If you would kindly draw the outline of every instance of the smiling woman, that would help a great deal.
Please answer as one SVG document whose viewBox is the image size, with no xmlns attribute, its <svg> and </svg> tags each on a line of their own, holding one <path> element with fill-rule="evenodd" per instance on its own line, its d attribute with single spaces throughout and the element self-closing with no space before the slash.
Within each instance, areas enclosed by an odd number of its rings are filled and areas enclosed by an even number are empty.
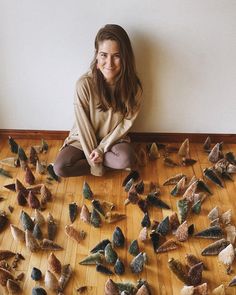
<svg viewBox="0 0 236 295">
<path fill-rule="evenodd" d="M 118 43 L 115 41 L 109 40 L 105 40 L 99 44 L 99 50 L 97 56 L 97 69 L 99 69 L 103 75 L 107 83 L 107 84 L 111 86 L 115 84 L 115 80 L 118 75 L 119 75 L 121 68 L 121 63 L 119 49 Z"/>
<path fill-rule="evenodd" d="M 106 167 L 115 169 L 134 168 L 136 164 L 136 156 L 127 136 L 127 134 L 138 114 L 140 109 L 142 88 L 141 83 L 136 73 L 135 60 L 130 40 L 125 30 L 120 25 L 109 24 L 99 30 L 95 39 L 95 54 L 91 66 L 91 70 L 80 78 L 77 83 L 74 102 L 75 118 L 75 122 L 71 131 L 57 157 L 54 164 L 54 170 L 59 176 L 66 177 L 85 175 L 90 173 L 97 176 L 103 175 Z"/>
</svg>

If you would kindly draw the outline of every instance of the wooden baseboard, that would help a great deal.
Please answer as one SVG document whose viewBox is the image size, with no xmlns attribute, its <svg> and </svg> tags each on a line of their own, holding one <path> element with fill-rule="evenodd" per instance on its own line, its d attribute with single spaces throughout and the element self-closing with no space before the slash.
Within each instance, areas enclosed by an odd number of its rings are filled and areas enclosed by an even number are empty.
<svg viewBox="0 0 236 295">
<path fill-rule="evenodd" d="M 196 133 L 160 133 L 150 132 L 152 133 L 146 132 L 131 132 L 129 135 L 132 141 L 137 142 L 181 142 L 185 140 L 183 139 L 189 138 L 190 142 L 203 143 L 208 135 L 210 137 L 212 142 L 219 142 L 223 141 L 225 143 L 236 143 L 236 134 L 218 134 Z M 64 140 L 68 135 L 70 131 L 46 130 L 34 130 L 12 129 L 0 129 L 0 138 L 4 139 L 9 137 L 7 136 L 11 136 L 16 139 L 39 139 L 43 138 L 49 140 Z"/>
<path fill-rule="evenodd" d="M 16 139 L 40 139 L 42 138 L 50 140 L 62 140 L 66 138 L 68 136 L 69 132 L 69 131 L 48 130 L 34 130 L 16 129 L 0 129 L 0 138 L 8 138 L 8 136 L 10 136 Z"/>
<path fill-rule="evenodd" d="M 187 137 L 191 142 L 198 143 L 204 143 L 208 135 L 210 137 L 212 142 L 236 143 L 236 134 L 218 134 L 208 133 L 210 134 L 204 133 L 140 133 L 136 132 L 134 133 L 130 133 L 130 138 L 131 136 L 132 141 L 141 142 L 183 142 Z"/>
</svg>

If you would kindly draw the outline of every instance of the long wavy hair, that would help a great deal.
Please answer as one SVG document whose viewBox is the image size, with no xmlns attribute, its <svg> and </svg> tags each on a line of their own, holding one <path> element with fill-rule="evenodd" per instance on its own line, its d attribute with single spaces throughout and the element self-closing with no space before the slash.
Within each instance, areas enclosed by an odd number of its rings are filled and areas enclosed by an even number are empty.
<svg viewBox="0 0 236 295">
<path fill-rule="evenodd" d="M 95 52 L 94 57 L 91 64 L 91 68 L 93 79 L 99 99 L 99 103 L 98 107 L 101 111 L 105 111 L 112 107 L 115 112 L 120 112 L 124 115 L 132 114 L 136 111 L 138 103 L 137 99 L 137 95 L 138 91 L 142 91 L 142 85 L 137 75 L 136 71 L 135 60 L 131 43 L 127 33 L 121 26 L 114 24 L 108 24 L 101 28 L 98 32 L 95 39 Z M 116 41 L 119 47 L 119 51 L 121 60 L 121 70 L 116 80 L 115 87 L 113 95 L 110 89 L 107 84 L 103 75 L 99 69 L 97 69 L 97 56 L 99 48 L 99 44 L 106 40 Z"/>
</svg>

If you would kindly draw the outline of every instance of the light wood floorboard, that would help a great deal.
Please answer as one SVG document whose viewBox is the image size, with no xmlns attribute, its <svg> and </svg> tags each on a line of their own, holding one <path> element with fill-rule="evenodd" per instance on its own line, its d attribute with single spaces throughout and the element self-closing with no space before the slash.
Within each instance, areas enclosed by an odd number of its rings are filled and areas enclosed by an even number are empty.
<svg viewBox="0 0 236 295">
<path fill-rule="evenodd" d="M 133 257 L 127 251 L 131 241 L 137 238 L 140 231 L 143 214 L 137 206 L 131 204 L 125 207 L 124 202 L 127 196 L 122 186 L 123 179 L 129 173 L 125 171 L 109 171 L 104 177 L 98 178 L 92 176 L 76 177 L 68 179 L 64 179 L 59 183 L 54 181 L 48 187 L 53 194 L 53 202 L 47 204 L 46 210 L 42 212 L 46 218 L 49 211 L 57 221 L 59 228 L 55 241 L 65 249 L 54 253 L 63 265 L 70 263 L 73 269 L 73 275 L 64 292 L 69 295 L 80 294 L 75 290 L 81 286 L 89 286 L 88 291 L 82 294 L 100 295 L 104 294 L 104 286 L 108 277 L 95 271 L 95 266 L 80 266 L 79 261 L 89 254 L 89 250 L 103 239 L 110 239 L 116 226 L 121 228 L 126 238 L 125 248 L 117 249 L 118 256 L 125 262 L 126 270 L 125 274 L 121 276 L 113 275 L 112 279 L 116 282 L 124 282 L 128 281 L 136 283 L 137 279 L 142 278 L 148 280 L 153 295 L 178 295 L 183 285 L 169 269 L 167 263 L 169 258 L 173 257 L 185 263 L 185 253 L 191 253 L 200 258 L 209 269 L 203 272 L 203 281 L 208 283 L 210 295 L 212 290 L 222 283 L 226 286 L 236 273 L 236 266 L 234 261 L 232 274 L 227 275 L 225 269 L 218 261 L 217 257 L 201 256 L 201 250 L 213 241 L 191 237 L 186 242 L 182 242 L 180 249 L 162 254 L 155 254 L 150 241 L 144 244 L 139 242 L 141 251 L 147 252 L 148 262 L 145 266 L 143 272 L 139 275 L 132 274 L 129 268 L 129 264 Z M 202 145 L 190 143 L 191 157 L 198 161 L 195 165 L 188 167 L 179 167 L 173 168 L 164 166 L 162 151 L 159 160 L 149 161 L 147 166 L 140 168 L 140 173 L 145 185 L 145 190 L 147 194 L 150 181 L 156 182 L 160 186 L 161 192 L 161 199 L 171 206 L 171 210 L 150 208 L 150 219 L 160 221 L 177 209 L 176 201 L 181 197 L 173 197 L 169 194 L 173 186 L 162 186 L 163 182 L 169 177 L 181 172 L 185 173 L 189 179 L 194 175 L 199 178 L 203 177 L 202 173 L 204 168 L 211 166 L 206 154 L 202 149 Z M 64 229 L 66 225 L 70 223 L 68 205 L 75 201 L 80 208 L 85 203 L 91 209 L 90 201 L 84 199 L 82 195 L 82 188 L 84 180 L 89 184 L 97 199 L 112 201 L 116 206 L 116 210 L 127 215 L 126 219 L 113 224 L 107 224 L 103 222 L 101 228 L 96 228 L 81 221 L 78 216 L 73 225 L 76 229 L 82 229 L 87 233 L 87 237 L 79 244 L 66 236 Z M 44 286 L 43 280 L 37 283 L 30 278 L 32 267 L 37 267 L 45 274 L 47 267 L 47 260 L 50 252 L 42 251 L 31 254 L 24 244 L 17 243 L 13 239 L 9 226 L 0 235 L 0 250 L 9 250 L 20 253 L 25 257 L 25 261 L 20 261 L 16 270 L 12 270 L 15 276 L 22 272 L 26 273 L 22 285 L 24 295 L 30 295 L 34 286 Z M 224 189 L 207 182 L 214 193 L 203 202 L 201 212 L 198 216 L 192 214 L 188 220 L 188 224 L 194 223 L 196 232 L 208 227 L 209 223 L 207 215 L 213 207 L 218 206 L 222 213 L 232 208 L 233 216 L 232 224 L 235 224 L 236 201 L 235 203 L 236 191 L 235 182 L 224 181 Z M 17 204 L 16 193 L 7 190 L 2 186 L 14 182 L 17 177 L 24 185 L 24 171 L 19 168 L 3 167 L 12 174 L 13 180 L 0 175 L 0 196 L 5 198 L 0 204 L 0 209 L 6 211 L 12 224 L 22 228 L 19 217 L 22 209 L 32 216 L 34 211 L 28 206 L 22 207 Z M 54 160 L 62 141 L 57 139 L 49 142 L 49 153 L 39 155 L 40 159 L 50 163 Z M 7 141 L 2 140 L 0 144 L 0 159 L 12 156 Z M 30 146 L 40 144 L 37 140 L 20 140 L 16 140 L 25 150 L 28 155 Z M 33 168 L 37 184 L 45 183 L 47 176 L 36 174 Z M 223 152 L 231 151 L 236 154 L 236 144 L 226 144 Z M 226 288 L 226 294 L 236 294 L 236 287 Z M 0 286 L 0 294 L 8 294 L 4 288 Z M 12 214 L 8 209 L 9 205 L 15 208 Z M 171 158 L 177 160 L 177 154 L 171 154 Z M 146 144 L 138 144 L 137 148 L 144 147 Z M 169 234 L 166 238 L 172 238 L 173 234 Z M 48 294 L 56 294 L 48 290 Z M 9 263 L 13 262 L 10 258 Z"/>
</svg>

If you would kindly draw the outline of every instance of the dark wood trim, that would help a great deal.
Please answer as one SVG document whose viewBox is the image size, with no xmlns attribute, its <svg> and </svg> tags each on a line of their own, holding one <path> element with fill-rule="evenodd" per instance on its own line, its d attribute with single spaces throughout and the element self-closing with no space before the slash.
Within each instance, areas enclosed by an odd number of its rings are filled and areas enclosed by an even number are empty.
<svg viewBox="0 0 236 295">
<path fill-rule="evenodd" d="M 40 139 L 42 138 L 50 140 L 62 140 L 64 139 L 68 136 L 69 132 L 69 131 L 48 130 L 35 130 L 15 129 L 0 129 L 0 138 L 8 138 L 9 135 L 16 139 Z"/>
<path fill-rule="evenodd" d="M 130 133 L 130 136 L 132 141 L 141 142 L 182 142 L 187 138 L 189 138 L 190 142 L 200 143 L 204 143 L 205 139 L 206 140 L 207 136 L 210 136 L 212 142 L 218 143 L 216 142 L 232 143 L 236 143 L 236 134 L 228 134 L 198 133 L 146 133 L 140 133 L 136 132 L 138 133 Z"/>
<path fill-rule="evenodd" d="M 185 140 L 183 139 L 189 138 L 190 142 L 203 143 L 208 135 L 213 142 L 219 142 L 223 141 L 225 143 L 236 143 L 236 134 L 228 134 L 194 133 L 162 133 L 154 132 L 150 133 L 146 132 L 132 132 L 128 135 L 130 135 L 132 141 L 137 142 L 181 142 Z M 34 130 L 12 129 L 0 129 L 0 138 L 8 138 L 9 135 L 16 139 L 40 139 L 42 138 L 50 140 L 64 140 L 68 135 L 70 131 L 46 130 Z"/>
</svg>

